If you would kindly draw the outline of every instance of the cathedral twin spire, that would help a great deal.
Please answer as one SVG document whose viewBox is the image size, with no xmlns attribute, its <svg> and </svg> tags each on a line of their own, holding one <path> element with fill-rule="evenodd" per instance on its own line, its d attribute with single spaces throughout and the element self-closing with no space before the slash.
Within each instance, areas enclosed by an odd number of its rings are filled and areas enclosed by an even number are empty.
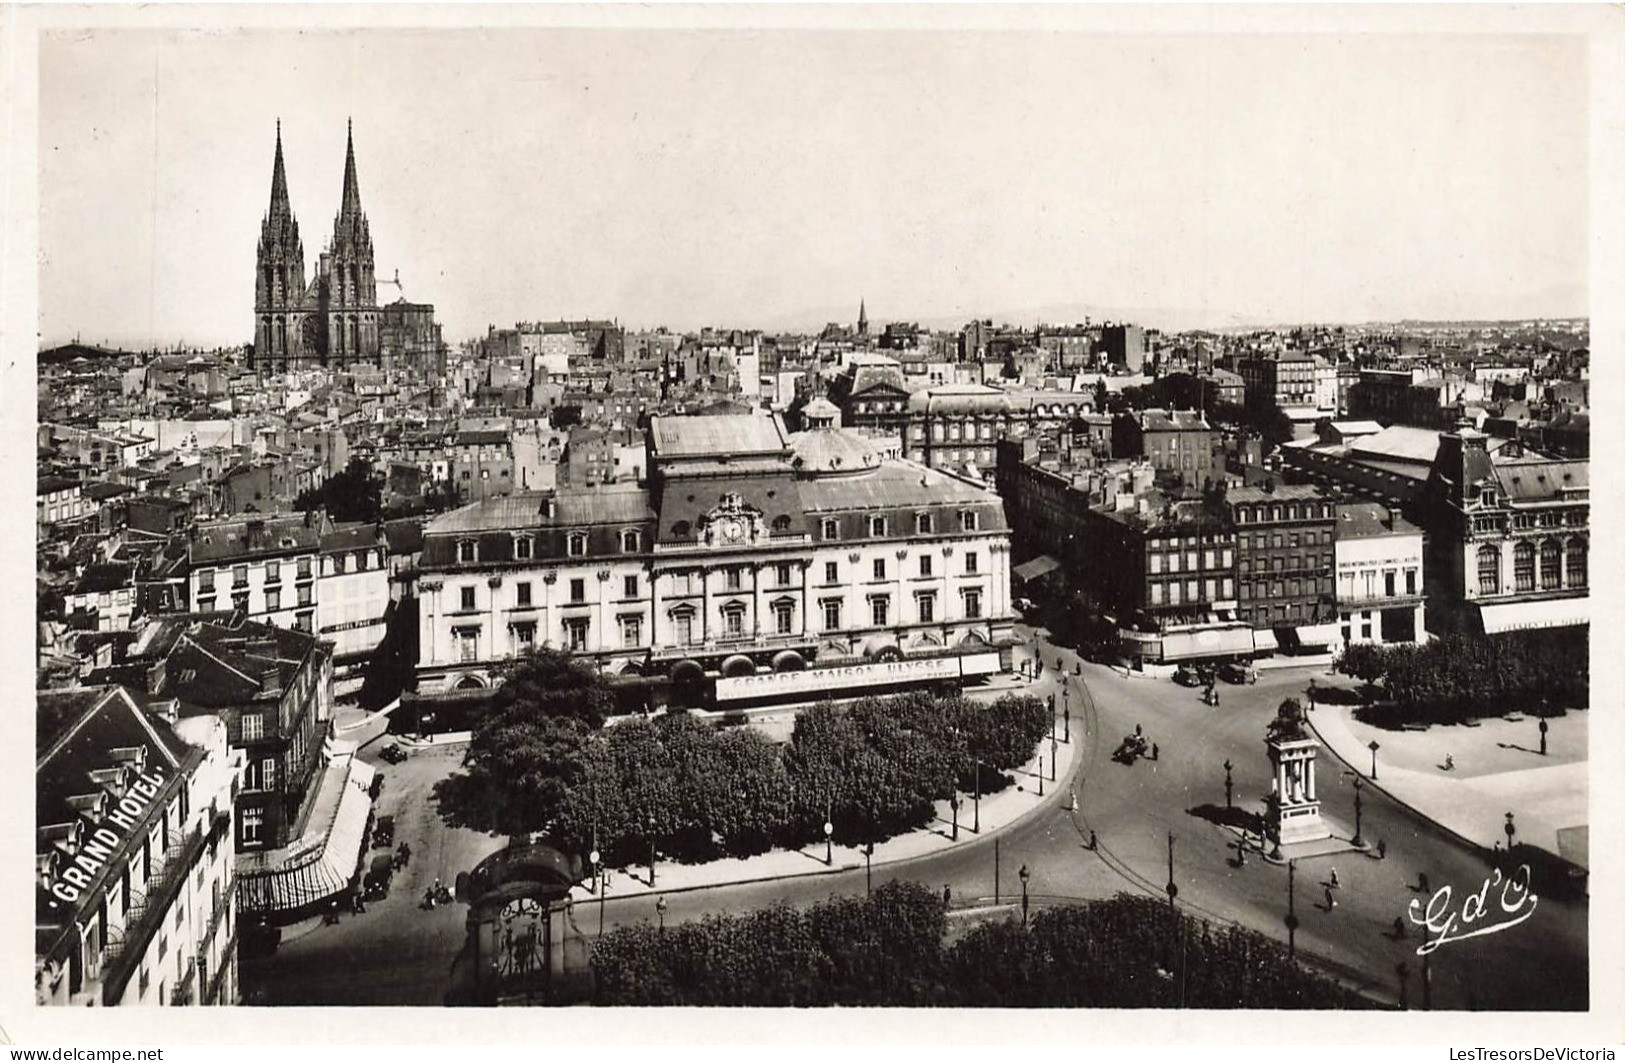
<svg viewBox="0 0 1625 1063">
<path fill-rule="evenodd" d="M 297 223 L 289 198 L 279 120 L 276 125 L 276 138 L 270 204 L 262 229 L 261 252 L 279 250 L 286 259 L 296 253 L 303 258 Z M 370 252 L 370 231 L 361 203 L 353 143 L 353 123 L 347 122 L 347 138 L 346 157 L 340 210 L 335 218 L 332 248 L 339 255 Z"/>
</svg>

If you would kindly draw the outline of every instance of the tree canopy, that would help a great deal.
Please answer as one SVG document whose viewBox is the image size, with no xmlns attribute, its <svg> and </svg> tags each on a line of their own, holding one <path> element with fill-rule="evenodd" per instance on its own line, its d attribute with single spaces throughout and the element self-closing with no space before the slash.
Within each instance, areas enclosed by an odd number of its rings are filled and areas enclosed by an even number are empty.
<svg viewBox="0 0 1625 1063">
<path fill-rule="evenodd" d="M 319 487 L 301 493 L 295 500 L 294 507 L 306 512 L 322 507 L 335 522 L 375 522 L 381 519 L 385 477 L 361 457 L 353 457 L 342 471 L 329 478 Z"/>
</svg>

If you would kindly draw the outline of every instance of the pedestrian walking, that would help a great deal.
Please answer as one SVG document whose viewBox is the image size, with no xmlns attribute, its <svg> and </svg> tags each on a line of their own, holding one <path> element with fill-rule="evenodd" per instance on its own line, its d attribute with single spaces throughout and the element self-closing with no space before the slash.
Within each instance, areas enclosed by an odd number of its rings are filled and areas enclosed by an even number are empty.
<svg viewBox="0 0 1625 1063">
<path fill-rule="evenodd" d="M 1338 905 L 1331 886 L 1327 886 L 1324 891 L 1326 906 L 1328 911 L 1333 909 Z"/>
<path fill-rule="evenodd" d="M 1387 848 L 1385 839 L 1379 839 L 1377 846 L 1377 850 L 1379 859 L 1385 859 L 1386 857 Z"/>
<path fill-rule="evenodd" d="M 1089 837 L 1089 846 L 1092 852 L 1093 851 L 1098 849 L 1098 844 L 1096 832 L 1092 829 L 1091 829 Z"/>
<path fill-rule="evenodd" d="M 1430 885 L 1427 873 L 1423 872 L 1418 874 L 1418 884 L 1421 892 L 1426 893 L 1430 893 Z"/>
<path fill-rule="evenodd" d="M 1332 889 L 1336 889 L 1340 888 L 1340 882 L 1337 870 L 1333 867 L 1330 871 L 1330 885 Z"/>
<path fill-rule="evenodd" d="M 1142 725 L 1137 723 L 1135 726 L 1135 732 L 1136 736 L 1143 736 L 1143 730 Z"/>
<path fill-rule="evenodd" d="M 1152 743 L 1152 755 L 1151 759 L 1155 761 L 1160 759 L 1160 748 L 1156 743 Z"/>
<path fill-rule="evenodd" d="M 951 885 L 945 884 L 943 891 L 943 903 L 945 910 L 951 906 Z"/>
<path fill-rule="evenodd" d="M 1454 762 L 1453 755 L 1447 754 L 1444 764 L 1444 770 L 1449 771 L 1453 771 L 1455 766 Z"/>
</svg>

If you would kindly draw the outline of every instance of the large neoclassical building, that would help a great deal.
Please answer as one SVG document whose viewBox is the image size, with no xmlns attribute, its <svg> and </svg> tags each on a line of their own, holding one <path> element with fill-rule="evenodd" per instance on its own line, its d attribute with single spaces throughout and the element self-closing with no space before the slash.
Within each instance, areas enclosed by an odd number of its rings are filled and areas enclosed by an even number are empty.
<svg viewBox="0 0 1625 1063">
<path fill-rule="evenodd" d="M 647 482 L 496 497 L 435 518 L 426 525 L 420 573 L 420 693 L 490 686 L 499 664 L 543 643 L 592 657 L 607 671 L 688 678 L 756 676 L 817 665 L 978 654 L 1009 646 L 1012 617 L 1009 589 L 1009 532 L 999 498 L 990 491 L 912 462 L 882 458 L 865 437 L 845 429 L 818 429 L 791 435 L 775 417 L 739 416 L 654 417 L 648 432 Z"/>
</svg>

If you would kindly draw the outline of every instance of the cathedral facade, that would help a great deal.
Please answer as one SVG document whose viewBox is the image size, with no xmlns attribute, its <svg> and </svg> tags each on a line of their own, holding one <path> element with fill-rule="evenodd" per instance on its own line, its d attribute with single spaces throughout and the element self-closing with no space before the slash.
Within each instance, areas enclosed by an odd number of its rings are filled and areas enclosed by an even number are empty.
<svg viewBox="0 0 1625 1063">
<path fill-rule="evenodd" d="M 303 247 L 296 218 L 289 202 L 278 122 L 270 205 L 263 222 L 256 263 L 255 338 L 249 365 L 260 372 L 280 372 L 304 368 L 378 362 L 380 313 L 377 303 L 373 251 L 367 219 L 361 206 L 352 135 L 348 133 L 341 203 L 329 245 L 317 259 L 316 276 L 307 286 Z"/>
</svg>

